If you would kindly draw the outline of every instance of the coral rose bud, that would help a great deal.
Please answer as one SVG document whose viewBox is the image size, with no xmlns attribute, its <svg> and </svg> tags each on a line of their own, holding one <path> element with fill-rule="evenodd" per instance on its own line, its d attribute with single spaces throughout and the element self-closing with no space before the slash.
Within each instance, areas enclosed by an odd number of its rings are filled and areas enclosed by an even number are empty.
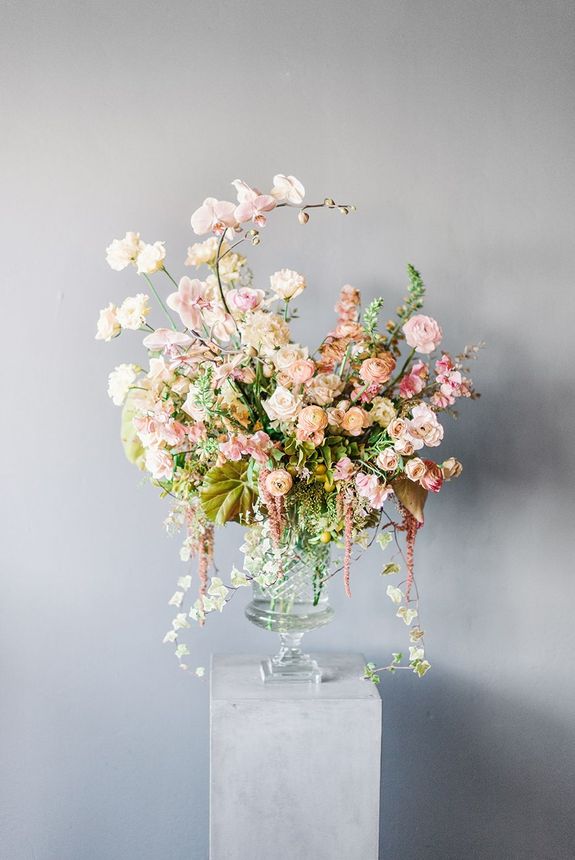
<svg viewBox="0 0 575 860">
<path fill-rule="evenodd" d="M 283 469 L 279 469 L 273 471 L 268 474 L 265 480 L 265 486 L 267 491 L 274 497 L 281 497 L 288 493 L 293 484 L 293 479 L 289 472 Z"/>
<path fill-rule="evenodd" d="M 427 490 L 436 493 L 440 491 L 443 482 L 443 478 L 441 469 L 435 462 L 426 459 L 424 462 L 426 469 L 425 473 L 420 480 L 420 484 Z"/>
</svg>

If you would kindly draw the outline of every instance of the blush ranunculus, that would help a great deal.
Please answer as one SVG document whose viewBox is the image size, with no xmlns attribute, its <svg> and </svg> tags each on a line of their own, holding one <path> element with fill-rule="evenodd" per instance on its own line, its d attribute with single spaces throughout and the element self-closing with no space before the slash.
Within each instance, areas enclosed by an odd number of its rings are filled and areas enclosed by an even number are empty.
<svg viewBox="0 0 575 860">
<path fill-rule="evenodd" d="M 394 471 L 398 468 L 399 462 L 399 458 L 397 452 L 392 448 L 387 448 L 379 454 L 376 459 L 376 465 L 384 471 Z"/>
<path fill-rule="evenodd" d="M 396 359 L 388 352 L 382 352 L 379 356 L 372 358 L 365 359 L 362 364 L 359 370 L 359 374 L 361 378 L 366 385 L 382 385 L 389 380 L 396 365 Z"/>
<path fill-rule="evenodd" d="M 286 495 L 293 485 L 293 480 L 291 475 L 286 470 L 278 469 L 269 473 L 265 479 L 265 487 L 270 494 L 275 497 L 280 497 Z"/>
<path fill-rule="evenodd" d="M 369 418 L 366 412 L 361 407 L 355 406 L 351 406 L 345 413 L 341 421 L 341 426 L 350 436 L 359 436 L 369 425 Z"/>
<path fill-rule="evenodd" d="M 412 316 L 402 327 L 408 345 L 415 349 L 415 351 L 424 354 L 428 354 L 438 347 L 442 339 L 442 331 L 438 323 L 432 318 L 422 314 Z"/>
<path fill-rule="evenodd" d="M 321 407 L 314 405 L 303 407 L 298 416 L 296 434 L 297 441 L 307 441 L 312 442 L 315 446 L 322 444 L 324 437 L 324 431 L 328 423 L 328 419 L 326 413 Z"/>
<path fill-rule="evenodd" d="M 306 358 L 304 359 L 298 359 L 285 370 L 285 373 L 294 385 L 299 385 L 304 384 L 310 381 L 314 374 L 315 370 L 315 362 L 311 359 Z"/>
<path fill-rule="evenodd" d="M 426 404 L 422 403 L 412 409 L 412 419 L 408 421 L 407 428 L 409 435 L 412 438 L 415 449 L 421 448 L 423 444 L 430 447 L 434 447 L 438 446 L 443 438 L 444 432 L 442 425 L 439 423 L 435 414 Z"/>
</svg>

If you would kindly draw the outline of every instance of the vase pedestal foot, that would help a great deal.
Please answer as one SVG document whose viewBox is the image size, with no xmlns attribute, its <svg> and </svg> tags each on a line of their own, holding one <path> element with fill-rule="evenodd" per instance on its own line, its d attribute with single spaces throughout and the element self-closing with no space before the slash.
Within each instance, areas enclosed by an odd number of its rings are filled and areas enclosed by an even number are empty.
<svg viewBox="0 0 575 860">
<path fill-rule="evenodd" d="M 306 683 L 319 684 L 322 679 L 322 672 L 316 661 L 301 651 L 301 645 L 302 633 L 291 633 L 287 634 L 280 634 L 281 647 L 279 652 L 275 657 L 264 659 L 259 666 L 263 680 L 265 684 L 298 683 Z"/>
</svg>

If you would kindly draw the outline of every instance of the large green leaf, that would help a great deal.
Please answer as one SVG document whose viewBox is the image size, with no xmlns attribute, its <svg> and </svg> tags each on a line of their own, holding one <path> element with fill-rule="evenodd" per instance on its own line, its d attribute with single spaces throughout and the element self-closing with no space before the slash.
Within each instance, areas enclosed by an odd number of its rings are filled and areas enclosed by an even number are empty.
<svg viewBox="0 0 575 860">
<path fill-rule="evenodd" d="M 424 522 L 423 509 L 428 493 L 425 489 L 418 484 L 406 478 L 397 478 L 392 484 L 395 494 L 400 502 L 415 518 L 420 523 Z"/>
<path fill-rule="evenodd" d="M 121 417 L 121 439 L 125 455 L 128 460 L 142 470 L 144 469 L 145 461 L 145 454 L 144 449 L 133 425 L 133 418 L 136 412 L 133 403 L 133 392 L 129 392 L 124 404 Z"/>
<path fill-rule="evenodd" d="M 208 519 L 218 525 L 222 525 L 229 521 L 242 521 L 247 513 L 251 512 L 254 498 L 254 491 L 249 481 L 247 462 L 228 462 L 221 466 L 214 467 L 207 472 L 200 490 L 200 499 L 202 508 Z"/>
</svg>

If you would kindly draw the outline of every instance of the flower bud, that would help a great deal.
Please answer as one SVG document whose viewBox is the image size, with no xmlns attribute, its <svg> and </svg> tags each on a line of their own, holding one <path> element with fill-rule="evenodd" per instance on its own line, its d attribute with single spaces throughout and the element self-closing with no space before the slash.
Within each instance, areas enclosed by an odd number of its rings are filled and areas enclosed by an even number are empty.
<svg viewBox="0 0 575 860">
<path fill-rule="evenodd" d="M 306 211 L 302 210 L 300 210 L 298 214 L 298 220 L 300 224 L 306 224 L 309 220 L 309 215 Z"/>
</svg>

